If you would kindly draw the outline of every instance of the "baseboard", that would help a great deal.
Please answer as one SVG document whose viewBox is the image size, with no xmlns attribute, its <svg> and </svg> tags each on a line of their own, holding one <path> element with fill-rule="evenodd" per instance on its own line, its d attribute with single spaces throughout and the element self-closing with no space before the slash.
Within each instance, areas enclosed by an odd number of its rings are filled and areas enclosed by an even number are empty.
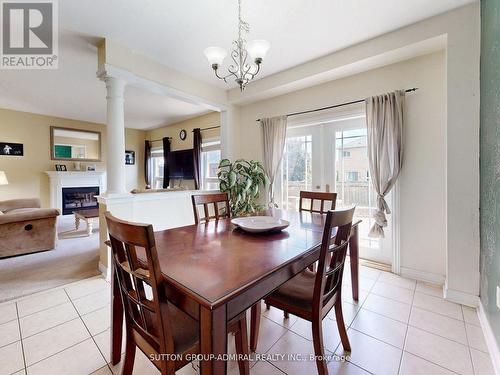
<svg viewBox="0 0 500 375">
<path fill-rule="evenodd" d="M 478 296 L 451 289 L 449 289 L 445 284 L 444 293 L 444 298 L 449 301 L 457 303 L 471 307 L 476 308 L 479 306 L 480 301 Z"/>
<path fill-rule="evenodd" d="M 484 307 L 480 300 L 478 310 L 478 315 L 479 319 L 484 335 L 485 339 L 490 355 L 495 374 L 500 375 L 500 349 L 497 342 L 494 334 L 490 324 Z"/>
<path fill-rule="evenodd" d="M 105 279 L 109 282 L 110 282 L 111 278 L 109 273 L 108 272 L 108 267 L 104 266 L 101 262 L 99 262 L 98 267 L 99 270 Z"/>
<path fill-rule="evenodd" d="M 444 285 L 445 281 L 445 276 L 424 271 L 417 270 L 404 267 L 400 267 L 400 275 L 403 277 L 409 278 L 429 283 L 439 285 Z"/>
</svg>

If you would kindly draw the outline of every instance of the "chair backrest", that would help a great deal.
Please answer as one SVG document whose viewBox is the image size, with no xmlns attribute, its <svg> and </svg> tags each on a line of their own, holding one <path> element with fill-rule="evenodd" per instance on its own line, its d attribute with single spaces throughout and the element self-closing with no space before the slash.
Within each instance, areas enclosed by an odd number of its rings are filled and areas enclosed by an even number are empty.
<svg viewBox="0 0 500 375">
<path fill-rule="evenodd" d="M 105 216 L 112 250 L 112 259 L 119 286 L 122 302 L 124 307 L 127 330 L 132 328 L 155 350 L 159 353 L 173 353 L 174 346 L 167 301 L 162 284 L 163 280 L 159 264 L 152 225 L 127 222 L 119 219 L 106 212 Z M 138 259 L 138 252 L 144 252 L 146 261 Z M 152 297 L 148 298 L 146 291 L 151 288 Z M 141 346 L 139 341 L 136 345 Z"/>
<path fill-rule="evenodd" d="M 327 212 L 316 276 L 313 303 L 313 311 L 321 312 L 324 307 L 328 304 L 335 295 L 340 299 L 343 271 L 347 249 L 355 207 L 347 209 Z M 336 228 L 335 236 L 332 243 L 332 228 Z"/>
<path fill-rule="evenodd" d="M 215 193 L 213 194 L 206 194 L 192 195 L 192 203 L 195 221 L 196 224 L 203 222 L 207 222 L 211 219 L 219 220 L 221 218 L 230 218 L 230 211 L 229 198 L 227 193 Z M 198 207 L 199 205 L 203 205 L 203 210 L 204 216 L 200 218 Z M 210 206 L 208 205 L 213 205 L 213 214 L 214 215 L 210 216 Z M 223 210 L 221 210 L 220 203 L 223 203 Z"/>
<path fill-rule="evenodd" d="M 329 210 L 335 210 L 337 193 L 318 192 L 304 191 L 300 191 L 299 207 L 299 211 L 306 211 L 324 214 Z M 320 209 L 315 211 L 314 207 L 314 200 L 320 201 Z M 303 199 L 309 199 L 310 203 L 309 208 L 303 207 Z M 330 207 L 325 207 L 325 202 L 331 202 Z"/>
</svg>

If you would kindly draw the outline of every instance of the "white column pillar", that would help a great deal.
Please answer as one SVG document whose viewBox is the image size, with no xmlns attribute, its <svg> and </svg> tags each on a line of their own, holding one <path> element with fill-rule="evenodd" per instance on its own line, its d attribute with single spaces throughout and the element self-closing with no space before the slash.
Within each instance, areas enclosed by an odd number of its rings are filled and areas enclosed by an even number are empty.
<svg viewBox="0 0 500 375">
<path fill-rule="evenodd" d="M 125 135 L 124 112 L 124 91 L 126 82 L 122 79 L 109 76 L 102 78 L 105 82 L 107 91 L 107 154 L 106 158 L 107 180 L 107 195 L 118 194 L 122 194 L 126 193 L 125 156 Z"/>
</svg>

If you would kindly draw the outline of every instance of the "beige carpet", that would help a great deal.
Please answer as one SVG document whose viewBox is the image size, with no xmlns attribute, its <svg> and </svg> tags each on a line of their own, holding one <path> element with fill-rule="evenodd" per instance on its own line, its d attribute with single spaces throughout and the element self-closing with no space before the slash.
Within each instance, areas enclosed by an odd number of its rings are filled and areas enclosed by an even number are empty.
<svg viewBox="0 0 500 375">
<path fill-rule="evenodd" d="M 64 217 L 59 217 L 58 224 L 59 239 L 55 250 L 9 258 L 0 259 L 0 302 L 20 297 L 94 276 L 99 274 L 98 268 L 99 254 L 98 246 L 99 242 L 98 224 L 94 225 L 94 233 L 88 238 L 85 233 L 85 223 L 81 223 L 79 232 L 74 230 L 74 217 L 69 215 Z"/>
</svg>

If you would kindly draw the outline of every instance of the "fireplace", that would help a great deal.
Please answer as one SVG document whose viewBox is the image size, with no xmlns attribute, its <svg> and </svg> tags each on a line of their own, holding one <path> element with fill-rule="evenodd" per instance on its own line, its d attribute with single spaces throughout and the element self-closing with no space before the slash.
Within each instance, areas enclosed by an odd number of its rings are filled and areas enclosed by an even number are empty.
<svg viewBox="0 0 500 375">
<path fill-rule="evenodd" d="M 78 187 L 62 188 L 62 214 L 64 215 L 71 214 L 75 211 L 98 208 L 98 203 L 96 197 L 99 193 L 99 187 Z"/>
</svg>

